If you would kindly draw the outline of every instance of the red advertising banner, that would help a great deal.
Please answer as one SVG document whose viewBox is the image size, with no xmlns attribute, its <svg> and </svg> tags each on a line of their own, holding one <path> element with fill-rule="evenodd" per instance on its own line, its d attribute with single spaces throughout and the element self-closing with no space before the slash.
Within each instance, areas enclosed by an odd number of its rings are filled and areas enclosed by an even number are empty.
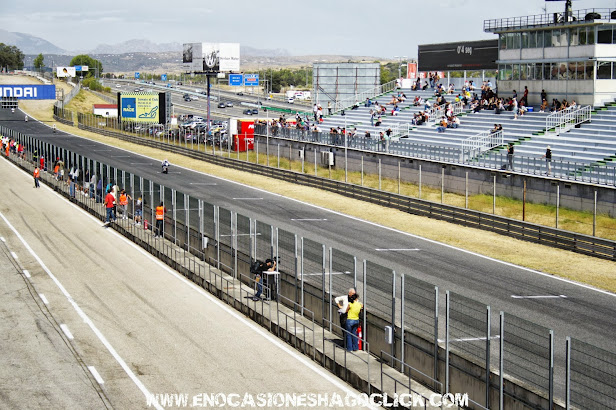
<svg viewBox="0 0 616 410">
<path fill-rule="evenodd" d="M 407 79 L 416 79 L 418 74 L 417 69 L 417 63 L 407 63 Z"/>
</svg>

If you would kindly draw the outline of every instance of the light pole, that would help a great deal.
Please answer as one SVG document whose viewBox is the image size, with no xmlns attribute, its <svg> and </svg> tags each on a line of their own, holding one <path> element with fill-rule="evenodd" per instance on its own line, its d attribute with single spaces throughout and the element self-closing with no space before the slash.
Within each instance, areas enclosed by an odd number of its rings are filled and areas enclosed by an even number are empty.
<svg viewBox="0 0 616 410">
<path fill-rule="evenodd" d="M 409 57 L 405 56 L 394 56 L 395 59 L 398 59 L 398 72 L 399 72 L 398 77 L 400 80 L 401 76 L 401 63 L 403 59 L 407 59 Z"/>
</svg>

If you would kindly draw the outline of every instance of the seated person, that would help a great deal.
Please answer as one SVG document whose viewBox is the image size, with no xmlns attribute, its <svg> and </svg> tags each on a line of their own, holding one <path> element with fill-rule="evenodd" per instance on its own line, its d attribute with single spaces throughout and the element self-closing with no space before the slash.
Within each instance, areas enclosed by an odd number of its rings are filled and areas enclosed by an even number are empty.
<svg viewBox="0 0 616 410">
<path fill-rule="evenodd" d="M 382 120 L 380 115 L 379 115 L 376 120 L 375 125 L 375 127 L 377 127 L 381 125 L 382 124 Z"/>
<path fill-rule="evenodd" d="M 393 116 L 397 116 L 400 110 L 399 106 L 397 105 L 395 105 L 392 110 L 391 115 Z"/>
<path fill-rule="evenodd" d="M 359 103 L 356 101 L 353 105 L 351 109 L 354 110 L 359 108 Z"/>
<path fill-rule="evenodd" d="M 460 121 L 458 117 L 456 116 L 452 116 L 448 118 L 447 127 L 449 128 L 457 129 L 460 125 Z"/>
<path fill-rule="evenodd" d="M 442 117 L 440 121 L 438 128 L 437 126 L 437 131 L 438 133 L 442 133 L 445 132 L 447 126 L 447 122 L 445 118 L 446 117 Z"/>
<path fill-rule="evenodd" d="M 370 107 L 372 103 L 370 99 L 371 98 L 366 98 L 365 105 L 365 107 Z"/>
</svg>

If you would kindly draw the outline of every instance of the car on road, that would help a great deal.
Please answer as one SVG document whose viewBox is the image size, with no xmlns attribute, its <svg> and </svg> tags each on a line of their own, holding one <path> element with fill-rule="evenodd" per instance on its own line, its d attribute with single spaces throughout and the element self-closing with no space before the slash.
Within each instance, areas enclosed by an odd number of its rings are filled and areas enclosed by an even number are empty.
<svg viewBox="0 0 616 410">
<path fill-rule="evenodd" d="M 251 111 L 253 116 L 254 115 L 258 115 L 259 113 L 258 109 L 256 108 L 254 108 Z"/>
<path fill-rule="evenodd" d="M 116 88 L 121 88 L 121 84 L 116 84 Z"/>
<path fill-rule="evenodd" d="M 252 109 L 245 109 L 244 111 L 243 109 L 243 114 L 246 115 L 252 115 Z"/>
<path fill-rule="evenodd" d="M 293 104 L 294 102 L 294 97 L 289 97 L 287 100 L 287 101 L 289 104 Z"/>
<path fill-rule="evenodd" d="M 223 102 L 218 103 L 218 108 L 226 108 L 227 105 Z"/>
<path fill-rule="evenodd" d="M 229 107 L 233 107 L 233 103 L 229 101 L 229 102 L 226 103 L 226 106 Z"/>
<path fill-rule="evenodd" d="M 199 99 L 199 97 L 194 95 L 192 95 L 190 96 L 191 100 L 196 101 L 200 100 Z"/>
<path fill-rule="evenodd" d="M 189 102 L 192 101 L 190 96 L 185 96 L 184 99 L 185 102 Z"/>
<path fill-rule="evenodd" d="M 243 92 L 237 92 L 236 95 L 241 96 L 245 95 L 244 94 Z"/>
</svg>

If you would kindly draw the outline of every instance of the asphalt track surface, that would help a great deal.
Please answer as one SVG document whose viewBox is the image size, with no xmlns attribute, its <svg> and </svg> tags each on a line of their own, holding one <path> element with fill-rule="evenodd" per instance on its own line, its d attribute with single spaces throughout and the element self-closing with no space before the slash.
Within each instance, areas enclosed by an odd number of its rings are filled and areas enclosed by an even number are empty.
<svg viewBox="0 0 616 410">
<path fill-rule="evenodd" d="M 360 261 L 366 259 L 401 273 L 405 273 L 439 287 L 441 303 L 444 307 L 444 292 L 449 290 L 492 307 L 492 335 L 498 334 L 498 311 L 504 311 L 553 330 L 555 335 L 555 365 L 561 368 L 564 364 L 564 338 L 570 336 L 610 351 L 614 350 L 613 330 L 616 326 L 616 295 L 511 264 L 506 263 L 324 209 L 276 194 L 276 181 L 272 182 L 271 191 L 267 192 L 173 165 L 173 173 L 161 175 L 158 160 L 146 160 L 143 156 L 63 133 L 53 134 L 48 126 L 35 121 L 23 122 L 23 115 L 2 110 L 0 114 L 0 124 L 126 171 L 137 174 L 154 182 L 272 225 L 356 256 Z M 552 296 L 533 298 L 513 298 L 512 296 Z M 388 251 L 377 251 L 377 249 L 395 249 Z M 385 284 L 383 291 L 390 291 Z"/>
<path fill-rule="evenodd" d="M 203 395 L 235 394 L 237 404 L 249 393 L 256 402 L 261 394 L 266 399 L 276 393 L 353 396 L 359 393 L 337 377 L 208 292 L 188 280 L 112 229 L 105 229 L 100 221 L 45 186 L 34 190 L 32 178 L 4 159 L 0 159 L 0 169 L 6 192 L 0 199 L 0 288 L 0 409 L 148 409 L 205 407 Z M 161 405 L 147 404 L 151 394 Z M 344 404 L 333 408 L 348 408 Z"/>
</svg>

